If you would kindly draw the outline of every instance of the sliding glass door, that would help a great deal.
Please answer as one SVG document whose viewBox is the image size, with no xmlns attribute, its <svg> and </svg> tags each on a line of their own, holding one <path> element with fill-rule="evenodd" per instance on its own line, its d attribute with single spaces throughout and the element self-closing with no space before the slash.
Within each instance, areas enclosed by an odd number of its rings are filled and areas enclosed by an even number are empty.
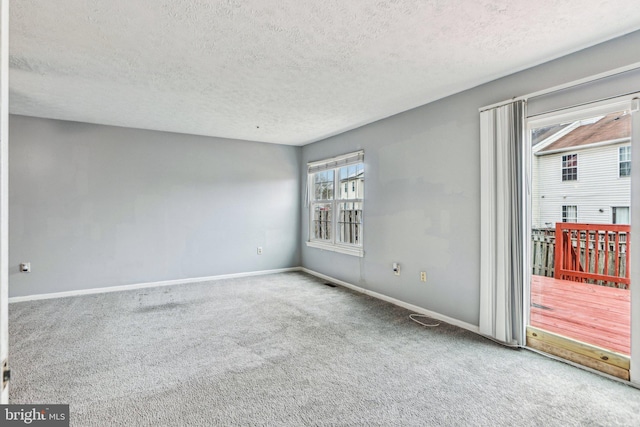
<svg viewBox="0 0 640 427">
<path fill-rule="evenodd" d="M 633 102 L 629 97 L 543 114 L 528 119 L 529 213 L 530 232 L 528 238 L 529 295 L 527 345 L 531 347 L 624 379 L 630 380 L 631 349 L 632 281 L 631 270 L 633 249 L 631 245 L 632 201 Z"/>
</svg>

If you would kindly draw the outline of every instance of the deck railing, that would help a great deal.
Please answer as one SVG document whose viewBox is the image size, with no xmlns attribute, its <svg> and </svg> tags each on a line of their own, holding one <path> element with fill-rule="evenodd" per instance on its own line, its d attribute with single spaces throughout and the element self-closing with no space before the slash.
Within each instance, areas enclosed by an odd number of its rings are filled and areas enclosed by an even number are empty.
<svg viewBox="0 0 640 427">
<path fill-rule="evenodd" d="M 558 279 L 569 280 L 628 289 L 630 283 L 629 269 L 630 225 L 563 223 L 556 223 L 554 253 L 554 277 Z"/>
<path fill-rule="evenodd" d="M 361 225 L 362 219 L 362 209 L 341 209 L 338 224 L 338 237 L 340 243 L 356 244 L 361 244 L 362 236 L 362 229 Z M 331 210 L 318 210 L 315 214 L 316 216 L 313 221 L 313 237 L 316 239 L 331 240 L 332 234 Z"/>
</svg>

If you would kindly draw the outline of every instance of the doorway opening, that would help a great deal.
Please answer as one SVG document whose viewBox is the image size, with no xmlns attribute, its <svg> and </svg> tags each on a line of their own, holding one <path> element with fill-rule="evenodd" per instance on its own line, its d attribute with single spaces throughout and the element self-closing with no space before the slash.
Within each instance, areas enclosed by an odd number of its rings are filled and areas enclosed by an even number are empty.
<svg viewBox="0 0 640 427">
<path fill-rule="evenodd" d="M 629 269 L 631 245 L 631 172 L 632 122 L 629 101 L 573 108 L 528 119 L 528 150 L 531 190 L 528 216 L 531 227 L 528 241 L 530 258 L 529 309 L 527 327 L 527 346 L 555 355 L 623 379 L 628 380 L 631 354 L 631 282 Z"/>
</svg>

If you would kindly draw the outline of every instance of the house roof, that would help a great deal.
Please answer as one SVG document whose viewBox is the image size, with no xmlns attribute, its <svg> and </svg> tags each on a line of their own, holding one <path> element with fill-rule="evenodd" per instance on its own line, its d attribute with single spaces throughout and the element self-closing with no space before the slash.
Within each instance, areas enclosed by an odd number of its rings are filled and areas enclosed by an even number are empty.
<svg viewBox="0 0 640 427">
<path fill-rule="evenodd" d="M 560 131 L 564 129 L 570 125 L 570 123 L 565 124 L 560 124 L 554 125 L 547 127 L 535 129 L 532 132 L 532 145 L 534 146 L 541 142 L 546 140 Z"/>
<path fill-rule="evenodd" d="M 595 122 L 581 125 L 539 151 L 541 153 L 574 147 L 579 147 L 600 142 L 611 141 L 631 137 L 631 116 L 628 114 L 625 115 L 621 112 L 616 112 L 605 116 Z M 540 135 L 546 136 L 545 139 L 551 136 L 561 129 L 557 129 L 554 133 L 544 132 Z M 538 142 L 543 140 L 538 138 Z"/>
<path fill-rule="evenodd" d="M 364 170 L 361 169 L 343 178 L 341 178 L 341 182 L 344 181 L 346 181 L 355 178 L 362 178 L 364 174 Z"/>
</svg>

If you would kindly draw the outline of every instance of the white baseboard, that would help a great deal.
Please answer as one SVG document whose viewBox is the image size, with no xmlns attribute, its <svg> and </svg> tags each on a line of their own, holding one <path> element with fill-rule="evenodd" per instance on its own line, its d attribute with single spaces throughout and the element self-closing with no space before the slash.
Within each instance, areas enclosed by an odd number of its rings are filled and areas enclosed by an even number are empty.
<svg viewBox="0 0 640 427">
<path fill-rule="evenodd" d="M 317 277 L 356 291 L 393 304 L 407 309 L 416 313 L 426 315 L 434 319 L 442 321 L 447 323 L 470 331 L 479 334 L 479 327 L 439 313 L 431 311 L 415 305 L 407 303 L 402 301 L 349 283 L 308 269 L 303 267 L 299 270 Z"/>
<path fill-rule="evenodd" d="M 302 267 L 287 268 L 259 271 L 212 276 L 171 280 L 107 287 L 60 292 L 43 294 L 39 294 L 9 298 L 8 302 L 13 303 L 75 296 L 132 290 L 155 287 L 210 281 L 273 274 L 297 271 L 302 271 L 317 277 L 356 291 L 407 309 L 416 313 L 423 314 L 435 319 L 457 326 L 475 333 L 479 333 L 479 328 L 477 326 L 402 301 L 340 280 Z"/>
<path fill-rule="evenodd" d="M 95 288 L 61 292 L 14 297 L 8 299 L 8 303 L 14 303 L 28 301 L 58 298 L 111 292 L 115 292 L 131 290 L 154 287 L 175 285 L 218 280 L 264 275 L 273 274 L 296 271 L 301 271 L 301 267 L 286 268 L 260 271 L 240 273 L 213 276 L 172 280 L 134 284 L 109 287 Z"/>
</svg>

